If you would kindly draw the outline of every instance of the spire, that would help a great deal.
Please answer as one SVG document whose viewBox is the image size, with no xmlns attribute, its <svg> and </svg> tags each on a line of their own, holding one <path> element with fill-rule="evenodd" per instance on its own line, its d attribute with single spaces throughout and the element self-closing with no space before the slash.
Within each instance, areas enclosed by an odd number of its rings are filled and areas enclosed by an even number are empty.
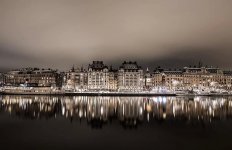
<svg viewBox="0 0 232 150">
<path fill-rule="evenodd" d="M 147 66 L 146 72 L 149 72 L 149 68 Z"/>
<path fill-rule="evenodd" d="M 75 69 L 74 68 L 74 63 L 71 70 L 73 73 Z"/>
<path fill-rule="evenodd" d="M 110 70 L 113 70 L 113 68 L 111 64 L 110 66 Z"/>
<path fill-rule="evenodd" d="M 82 72 L 83 70 L 83 65 L 82 63 L 81 70 Z"/>
<path fill-rule="evenodd" d="M 201 59 L 198 64 L 198 66 L 200 69 L 203 65 L 201 61 Z"/>
</svg>

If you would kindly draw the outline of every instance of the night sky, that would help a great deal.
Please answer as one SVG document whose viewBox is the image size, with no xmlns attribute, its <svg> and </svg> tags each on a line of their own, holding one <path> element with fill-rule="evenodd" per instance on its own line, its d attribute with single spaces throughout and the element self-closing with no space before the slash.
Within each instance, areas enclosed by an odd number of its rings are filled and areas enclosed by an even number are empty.
<svg viewBox="0 0 232 150">
<path fill-rule="evenodd" d="M 138 61 L 144 68 L 149 67 L 161 66 L 169 68 L 180 67 L 197 64 L 200 59 L 205 65 L 212 66 L 218 66 L 232 70 L 232 1 L 228 0 L 171 0 L 167 1 L 161 0 L 0 0 L 0 70 L 12 68 L 27 67 L 50 67 L 65 70 L 69 69 L 74 64 L 78 66 L 87 65 L 93 60 L 103 60 L 107 64 L 117 66 L 125 60 Z"/>
</svg>

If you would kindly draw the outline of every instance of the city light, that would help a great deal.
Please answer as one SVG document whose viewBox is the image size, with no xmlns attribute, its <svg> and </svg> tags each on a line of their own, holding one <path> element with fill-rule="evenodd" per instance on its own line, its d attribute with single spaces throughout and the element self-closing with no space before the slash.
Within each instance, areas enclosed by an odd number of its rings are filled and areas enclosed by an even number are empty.
<svg viewBox="0 0 232 150">
<path fill-rule="evenodd" d="M 136 94 L 142 94 L 153 95 L 157 94 L 164 95 L 232 95 L 232 72 L 228 71 L 224 71 L 218 68 L 208 67 L 184 67 L 183 70 L 174 70 L 172 71 L 159 68 L 150 73 L 149 69 L 143 71 L 142 67 L 137 64 L 137 62 L 127 61 L 123 62 L 121 66 L 117 69 L 113 69 L 113 66 L 109 67 L 102 62 L 104 61 L 93 61 L 93 63 L 88 66 L 88 69 L 74 67 L 69 71 L 62 73 L 56 72 L 58 70 L 33 68 L 24 68 L 10 71 L 4 74 L 1 74 L 1 85 L 0 92 L 8 94 L 86 94 L 110 94 L 114 95 L 127 94 L 131 95 Z"/>
</svg>

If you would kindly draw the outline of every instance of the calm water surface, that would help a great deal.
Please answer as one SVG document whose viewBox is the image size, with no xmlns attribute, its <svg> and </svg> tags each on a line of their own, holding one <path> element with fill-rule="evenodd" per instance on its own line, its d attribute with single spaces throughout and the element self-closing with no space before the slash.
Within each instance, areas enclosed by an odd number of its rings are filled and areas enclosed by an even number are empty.
<svg viewBox="0 0 232 150">
<path fill-rule="evenodd" d="M 196 150 L 201 149 L 232 149 L 232 97 L 89 97 L 85 96 L 69 97 L 37 96 L 0 96 L 0 145 L 1 149 L 113 149 L 117 150 L 122 149 L 163 149 L 192 149 Z"/>
</svg>

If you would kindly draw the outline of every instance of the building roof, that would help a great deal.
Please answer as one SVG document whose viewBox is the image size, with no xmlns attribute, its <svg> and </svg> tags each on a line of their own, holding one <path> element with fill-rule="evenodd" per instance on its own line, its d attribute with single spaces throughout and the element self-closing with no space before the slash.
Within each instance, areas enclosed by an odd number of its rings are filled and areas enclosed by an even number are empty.
<svg viewBox="0 0 232 150">
<path fill-rule="evenodd" d="M 51 68 L 46 69 L 42 68 L 43 69 L 37 68 L 20 68 L 22 69 L 13 70 L 6 73 L 9 74 L 34 74 L 49 73 L 57 73 L 57 70 L 49 69 Z"/>
<path fill-rule="evenodd" d="M 180 75 L 184 73 L 181 71 L 164 71 L 161 73 L 172 75 Z"/>
<path fill-rule="evenodd" d="M 210 73 L 219 73 L 217 72 L 221 69 L 217 68 L 206 68 L 206 71 Z"/>
<path fill-rule="evenodd" d="M 88 68 L 90 69 L 91 67 L 92 70 L 99 71 L 104 69 L 108 69 L 109 68 L 105 65 L 104 65 L 103 61 L 93 61 L 93 63 L 91 64 L 89 64 Z"/>
<path fill-rule="evenodd" d="M 120 69 L 129 70 L 131 71 L 136 70 L 136 71 L 141 69 L 141 66 L 138 66 L 137 62 L 135 60 L 134 62 L 130 61 L 124 61 L 120 67 L 119 66 Z"/>
<path fill-rule="evenodd" d="M 223 71 L 223 74 L 226 75 L 232 76 L 232 71 Z"/>
</svg>

